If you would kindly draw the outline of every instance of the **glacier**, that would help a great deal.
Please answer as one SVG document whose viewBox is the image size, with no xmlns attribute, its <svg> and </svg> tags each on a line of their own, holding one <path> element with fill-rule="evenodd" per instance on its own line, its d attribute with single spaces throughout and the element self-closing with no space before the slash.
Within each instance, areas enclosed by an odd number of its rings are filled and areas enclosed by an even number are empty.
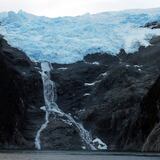
<svg viewBox="0 0 160 160">
<path fill-rule="evenodd" d="M 160 35 L 160 29 L 152 29 L 143 27 L 146 23 L 156 21 L 160 21 L 160 7 L 155 9 L 131 10 L 110 12 L 106 12 L 95 14 L 85 14 L 80 16 L 72 17 L 64 17 L 50 18 L 41 16 L 37 16 L 27 13 L 23 11 L 15 12 L 6 12 L 0 13 L 0 34 L 4 35 L 4 36 L 12 46 L 16 47 L 24 51 L 32 60 L 37 61 L 46 61 L 60 63 L 72 63 L 77 61 L 82 60 L 85 55 L 98 52 L 103 53 L 107 53 L 115 55 L 119 53 L 120 49 L 124 49 L 128 53 L 133 53 L 138 50 L 139 46 L 141 45 L 146 47 L 151 44 L 149 42 L 152 37 Z"/>
</svg>

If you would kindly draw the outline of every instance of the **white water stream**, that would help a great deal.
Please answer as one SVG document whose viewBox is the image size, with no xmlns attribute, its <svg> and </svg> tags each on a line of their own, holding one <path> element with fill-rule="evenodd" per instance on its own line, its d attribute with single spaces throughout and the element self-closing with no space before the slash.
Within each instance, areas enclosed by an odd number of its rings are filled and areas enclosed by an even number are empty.
<svg viewBox="0 0 160 160">
<path fill-rule="evenodd" d="M 43 82 L 43 92 L 44 96 L 45 106 L 41 107 L 41 109 L 45 111 L 45 121 L 37 132 L 35 140 L 35 146 L 39 151 L 41 148 L 41 142 L 40 137 L 41 139 L 41 133 L 47 126 L 49 122 L 49 116 L 53 114 L 53 115 L 57 114 L 61 119 L 63 121 L 68 124 L 75 126 L 79 130 L 79 134 L 81 138 L 85 145 L 85 148 L 92 150 L 97 150 L 97 149 L 94 145 L 94 143 L 91 134 L 84 128 L 82 124 L 75 121 L 73 117 L 69 114 L 65 113 L 60 109 L 56 103 L 56 98 L 57 98 L 56 94 L 56 90 L 55 83 L 51 80 L 50 75 L 50 71 L 52 70 L 52 66 L 47 62 L 42 62 L 41 65 L 41 75 Z"/>
</svg>

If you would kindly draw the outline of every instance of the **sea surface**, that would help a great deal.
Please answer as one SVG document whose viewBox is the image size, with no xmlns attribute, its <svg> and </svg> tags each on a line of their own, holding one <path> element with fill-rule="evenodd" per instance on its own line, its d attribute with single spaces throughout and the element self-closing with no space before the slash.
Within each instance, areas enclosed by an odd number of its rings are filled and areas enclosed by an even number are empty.
<svg viewBox="0 0 160 160">
<path fill-rule="evenodd" d="M 160 160 L 160 154 L 150 153 L 123 153 L 113 152 L 115 153 L 109 152 L 111 153 L 103 152 L 87 152 L 69 151 L 1 151 L 0 154 L 0 160 Z"/>
</svg>

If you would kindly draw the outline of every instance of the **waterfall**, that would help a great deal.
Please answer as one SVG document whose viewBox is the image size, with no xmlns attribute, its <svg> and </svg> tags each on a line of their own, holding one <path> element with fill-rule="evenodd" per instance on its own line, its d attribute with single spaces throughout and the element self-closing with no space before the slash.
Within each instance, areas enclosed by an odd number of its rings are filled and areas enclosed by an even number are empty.
<svg viewBox="0 0 160 160">
<path fill-rule="evenodd" d="M 57 114 L 60 118 L 61 120 L 67 124 L 71 124 L 76 127 L 79 131 L 79 134 L 86 148 L 92 150 L 97 150 L 95 146 L 94 147 L 93 139 L 90 133 L 84 128 L 82 124 L 75 121 L 73 117 L 69 114 L 65 113 L 60 109 L 56 103 L 56 97 L 57 99 L 56 92 L 56 88 L 55 83 L 51 80 L 50 76 L 50 72 L 52 69 L 52 67 L 50 63 L 46 62 L 42 62 L 41 65 L 41 75 L 43 83 L 43 92 L 44 96 L 45 106 L 41 107 L 41 108 L 45 113 L 45 121 L 37 132 L 35 140 L 35 147 L 40 150 L 41 148 L 41 143 L 40 136 L 41 138 L 41 133 L 47 126 L 49 122 L 49 116 Z"/>
</svg>

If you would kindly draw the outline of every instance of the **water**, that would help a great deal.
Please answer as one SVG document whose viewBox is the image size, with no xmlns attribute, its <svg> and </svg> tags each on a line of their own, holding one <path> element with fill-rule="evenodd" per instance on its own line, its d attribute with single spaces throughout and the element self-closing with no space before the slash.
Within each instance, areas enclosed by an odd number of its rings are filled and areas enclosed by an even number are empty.
<svg viewBox="0 0 160 160">
<path fill-rule="evenodd" d="M 13 150 L 15 151 L 11 151 L 1 152 L 0 155 L 0 160 L 76 160 L 74 159 L 79 160 L 159 160 L 160 158 L 160 154 L 152 153 L 154 154 L 140 153 L 120 153 L 94 152 L 83 152 L 65 151 L 43 151 L 39 152 L 27 151 L 17 151 Z"/>
<path fill-rule="evenodd" d="M 97 150 L 93 142 L 93 139 L 90 133 L 84 128 L 82 124 L 75 121 L 73 117 L 69 114 L 65 113 L 60 109 L 56 103 L 57 96 L 56 93 L 56 88 L 55 83 L 51 80 L 50 76 L 50 72 L 52 69 L 52 67 L 50 63 L 46 62 L 42 62 L 41 65 L 41 75 L 43 83 L 43 92 L 44 96 L 45 106 L 41 107 L 41 108 L 45 113 L 45 121 L 37 132 L 35 140 L 35 146 L 39 151 L 41 148 L 41 142 L 40 137 L 41 139 L 41 133 L 47 126 L 49 122 L 49 116 L 54 115 L 52 116 L 58 115 L 62 121 L 69 125 L 71 125 L 75 127 L 79 130 L 79 134 L 82 140 L 85 145 L 85 149 L 86 148 L 90 150 Z"/>
</svg>

